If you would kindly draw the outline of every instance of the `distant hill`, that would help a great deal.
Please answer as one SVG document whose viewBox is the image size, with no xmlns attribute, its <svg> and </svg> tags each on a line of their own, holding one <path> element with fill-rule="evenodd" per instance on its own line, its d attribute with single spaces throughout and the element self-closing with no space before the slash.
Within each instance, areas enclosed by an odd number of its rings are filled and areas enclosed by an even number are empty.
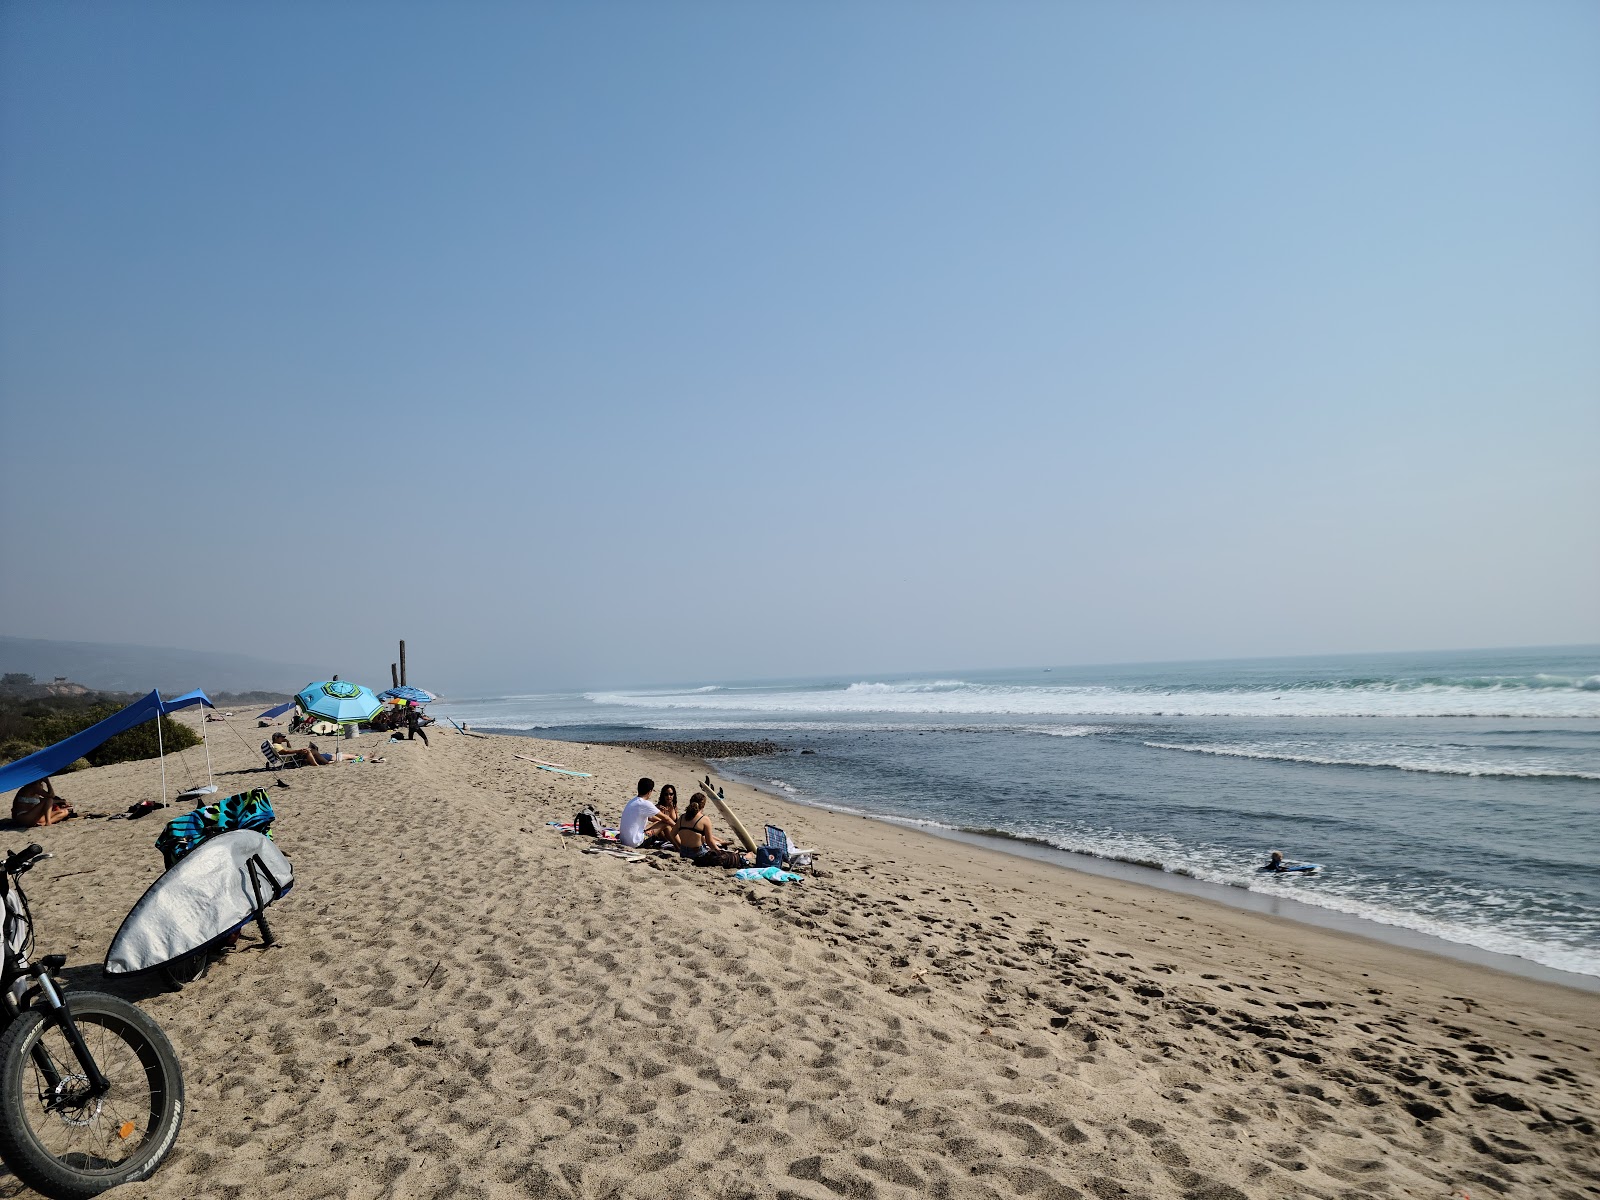
<svg viewBox="0 0 1600 1200">
<path fill-rule="evenodd" d="M 210 693 L 259 691 L 292 694 L 309 682 L 322 677 L 316 667 L 271 661 L 244 655 L 122 644 L 58 641 L 0 636 L 0 673 L 27 673 L 44 685 L 60 675 L 91 689 L 141 693 L 156 687 L 168 694 L 199 687 Z"/>
</svg>

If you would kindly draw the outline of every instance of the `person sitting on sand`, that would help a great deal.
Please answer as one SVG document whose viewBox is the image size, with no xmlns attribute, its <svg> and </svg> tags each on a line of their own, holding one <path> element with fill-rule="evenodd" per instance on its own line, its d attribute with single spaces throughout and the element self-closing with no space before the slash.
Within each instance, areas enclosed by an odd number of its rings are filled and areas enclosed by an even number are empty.
<svg viewBox="0 0 1600 1200">
<path fill-rule="evenodd" d="M 660 816 L 660 811 L 651 798 L 655 790 L 655 782 L 647 777 L 639 778 L 637 795 L 625 805 L 619 823 L 619 841 L 626 846 L 636 848 L 645 840 L 647 823 Z"/>
<path fill-rule="evenodd" d="M 682 856 L 698 861 L 703 860 L 711 853 L 731 853 L 714 834 L 709 816 L 704 812 L 709 799 L 703 792 L 697 791 L 692 796 L 678 824 L 674 840 Z M 736 866 L 750 865 L 743 853 L 731 856 L 723 865 Z"/>
<path fill-rule="evenodd" d="M 657 815 L 647 821 L 641 846 L 664 846 L 671 843 L 677 828 L 679 818 L 676 789 L 673 785 L 663 784 L 656 802 Z"/>
<path fill-rule="evenodd" d="M 28 827 L 47 826 L 78 815 L 69 803 L 54 792 L 50 778 L 46 777 L 18 789 L 14 798 L 12 812 L 12 821 Z"/>
</svg>

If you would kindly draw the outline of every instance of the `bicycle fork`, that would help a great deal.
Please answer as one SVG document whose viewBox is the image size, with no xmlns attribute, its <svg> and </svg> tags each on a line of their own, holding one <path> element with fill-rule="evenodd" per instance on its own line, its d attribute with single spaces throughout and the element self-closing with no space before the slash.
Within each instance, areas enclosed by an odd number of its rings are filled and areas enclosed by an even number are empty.
<svg viewBox="0 0 1600 1200">
<path fill-rule="evenodd" d="M 47 968 L 41 967 L 36 976 L 40 995 L 49 1011 L 45 1021 L 58 1027 L 67 1041 L 88 1084 L 88 1093 L 80 1099 L 96 1099 L 106 1094 L 111 1086 L 93 1057 L 81 1032 L 72 1017 L 69 1006 L 52 979 Z M 63 1080 L 56 1063 L 40 1041 L 35 1043 L 30 1056 L 48 1087 L 51 1096 L 58 1102 L 64 1098 L 61 1089 Z"/>
</svg>

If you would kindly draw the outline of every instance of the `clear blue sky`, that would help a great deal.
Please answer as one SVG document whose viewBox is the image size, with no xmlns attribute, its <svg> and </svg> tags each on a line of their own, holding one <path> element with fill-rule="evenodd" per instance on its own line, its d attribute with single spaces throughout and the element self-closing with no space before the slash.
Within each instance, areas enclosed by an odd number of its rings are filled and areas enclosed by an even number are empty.
<svg viewBox="0 0 1600 1200">
<path fill-rule="evenodd" d="M 225 649 L 302 661 L 386 664 L 400 635 L 442 687 L 491 690 L 599 682 L 1600 641 L 1600 5 L 1507 3 L 10 4 L 0 11 L 0 633 Z"/>
</svg>

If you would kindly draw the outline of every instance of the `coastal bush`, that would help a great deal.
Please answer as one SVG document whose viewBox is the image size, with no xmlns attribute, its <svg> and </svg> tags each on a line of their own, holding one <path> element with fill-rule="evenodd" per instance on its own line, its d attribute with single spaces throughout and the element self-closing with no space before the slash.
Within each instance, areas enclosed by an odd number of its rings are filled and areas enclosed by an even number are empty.
<svg viewBox="0 0 1600 1200">
<path fill-rule="evenodd" d="M 19 738 L 13 738 L 0 742 L 0 765 L 25 757 L 41 748 L 40 746 Z"/>
<path fill-rule="evenodd" d="M 85 755 L 90 765 L 101 766 L 118 762 L 156 757 L 162 745 L 167 751 L 180 750 L 200 744 L 201 738 L 187 726 L 162 716 L 159 744 L 155 722 L 148 721 L 113 737 Z M 33 718 L 29 725 L 28 740 L 40 746 L 48 746 L 85 729 L 120 710 L 121 705 L 97 704 L 84 709 L 49 711 Z"/>
</svg>

